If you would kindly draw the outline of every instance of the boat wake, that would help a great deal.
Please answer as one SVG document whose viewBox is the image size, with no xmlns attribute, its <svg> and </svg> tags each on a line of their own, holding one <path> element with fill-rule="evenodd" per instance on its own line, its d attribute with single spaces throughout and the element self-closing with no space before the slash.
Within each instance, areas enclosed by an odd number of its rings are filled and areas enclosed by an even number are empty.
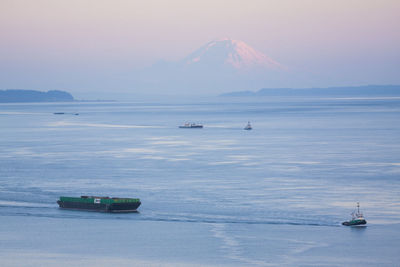
<svg viewBox="0 0 400 267">
<path fill-rule="evenodd" d="M 340 226 L 340 223 L 336 221 L 332 221 L 308 220 L 297 218 L 289 218 L 284 220 L 280 220 L 275 218 L 265 218 L 251 219 L 236 217 L 225 217 L 203 214 L 199 215 L 187 214 L 159 214 L 155 213 L 151 214 L 145 213 L 138 211 L 134 213 L 108 213 L 88 211 L 66 210 L 58 208 L 56 204 L 33 203 L 6 201 L 0 201 L 0 207 L 2 207 L 0 214 L 0 216 L 21 216 L 74 219 L 89 219 L 112 220 L 133 220 L 159 222 L 203 223 L 210 224 L 237 224 L 260 225 L 286 225 L 321 226 L 336 227 Z"/>
<path fill-rule="evenodd" d="M 34 203 L 30 202 L 14 201 L 10 201 L 0 200 L 0 207 L 20 207 L 39 208 L 45 208 L 45 207 L 49 208 L 53 208 L 54 206 L 54 205 L 47 203 Z"/>
</svg>

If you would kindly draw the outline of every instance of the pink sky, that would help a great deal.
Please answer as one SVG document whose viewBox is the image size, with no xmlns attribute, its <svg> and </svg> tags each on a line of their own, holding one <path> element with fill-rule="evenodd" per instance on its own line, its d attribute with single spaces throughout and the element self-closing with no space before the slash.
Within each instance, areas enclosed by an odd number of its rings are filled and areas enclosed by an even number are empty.
<svg viewBox="0 0 400 267">
<path fill-rule="evenodd" d="M 291 0 L 229 1 L 207 0 L 198 1 L 156 0 L 139 1 L 125 0 L 102 1 L 74 0 L 63 1 L 57 0 L 0 0 L 0 73 L 0 88 L 53 88 L 61 86 L 56 80 L 69 78 L 70 82 L 61 85 L 76 90 L 85 87 L 104 89 L 84 77 L 92 76 L 107 78 L 101 73 L 108 73 L 115 80 L 122 69 L 128 70 L 150 65 L 159 59 L 178 60 L 211 40 L 226 36 L 243 41 L 281 63 L 290 67 L 320 74 L 327 78 L 321 80 L 319 86 L 339 85 L 340 81 L 347 84 L 390 83 L 400 83 L 400 15 L 400 0 L 339 0 L 331 1 Z"/>
</svg>

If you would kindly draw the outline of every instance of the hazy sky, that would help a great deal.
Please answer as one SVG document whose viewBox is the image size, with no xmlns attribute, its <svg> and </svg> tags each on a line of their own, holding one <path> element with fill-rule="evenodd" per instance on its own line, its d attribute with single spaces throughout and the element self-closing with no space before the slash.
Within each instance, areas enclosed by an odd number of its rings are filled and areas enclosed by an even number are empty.
<svg viewBox="0 0 400 267">
<path fill-rule="evenodd" d="M 400 84 L 400 0 L 263 0 L 229 1 L 207 0 L 196 1 L 126 0 L 62 0 L 0 0 L 0 89 L 13 88 L 48 89 L 65 89 L 83 96 L 88 92 L 106 92 L 116 88 L 135 91 L 125 78 L 138 68 L 149 66 L 157 60 L 179 60 L 197 48 L 216 38 L 225 37 L 241 40 L 290 68 L 310 73 L 318 78 L 315 84 L 299 84 L 299 87 L 310 86 L 357 85 L 372 84 Z"/>
</svg>

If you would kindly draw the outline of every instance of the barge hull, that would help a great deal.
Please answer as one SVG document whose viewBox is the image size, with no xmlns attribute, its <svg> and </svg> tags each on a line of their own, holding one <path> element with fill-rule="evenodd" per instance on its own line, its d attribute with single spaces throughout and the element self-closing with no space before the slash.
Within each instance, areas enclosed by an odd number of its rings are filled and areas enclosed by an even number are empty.
<svg viewBox="0 0 400 267">
<path fill-rule="evenodd" d="M 88 203 L 69 201 L 63 201 L 59 200 L 57 202 L 60 208 L 66 209 L 77 210 L 93 211 L 104 212 L 136 212 L 138 207 L 141 205 L 141 202 L 121 203 L 104 204 L 102 203 Z"/>
</svg>

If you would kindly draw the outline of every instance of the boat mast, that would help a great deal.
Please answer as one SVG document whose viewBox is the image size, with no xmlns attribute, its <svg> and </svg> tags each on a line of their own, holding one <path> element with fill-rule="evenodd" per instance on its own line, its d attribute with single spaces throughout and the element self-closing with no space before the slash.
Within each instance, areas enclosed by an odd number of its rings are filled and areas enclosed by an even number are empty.
<svg viewBox="0 0 400 267">
<path fill-rule="evenodd" d="M 359 206 L 359 202 L 357 202 L 358 215 L 360 213 L 359 208 L 360 204 Z"/>
</svg>

